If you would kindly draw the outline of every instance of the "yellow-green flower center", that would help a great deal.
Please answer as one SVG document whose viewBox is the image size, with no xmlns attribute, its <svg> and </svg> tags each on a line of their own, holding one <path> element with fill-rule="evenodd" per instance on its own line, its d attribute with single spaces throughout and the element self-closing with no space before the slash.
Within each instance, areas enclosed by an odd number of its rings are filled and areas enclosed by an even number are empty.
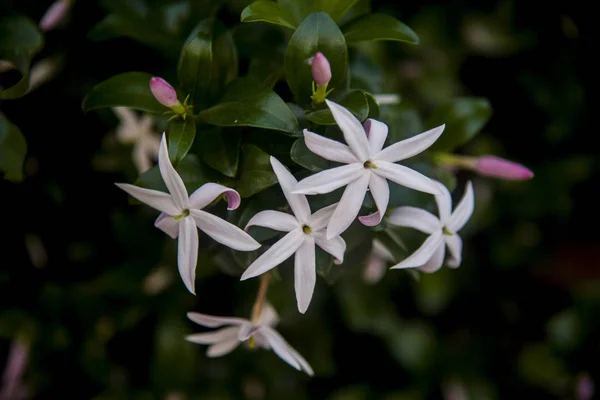
<svg viewBox="0 0 600 400">
<path fill-rule="evenodd" d="M 305 234 L 309 234 L 311 233 L 311 229 L 308 225 L 304 225 L 303 224 L 302 229 Z"/>
<path fill-rule="evenodd" d="M 378 167 L 371 161 L 369 160 L 367 161 L 365 161 L 363 165 L 365 169 L 366 168 L 369 168 L 374 169 Z"/>
<path fill-rule="evenodd" d="M 442 230 L 443 234 L 448 236 L 452 236 L 454 234 L 445 226 L 443 226 Z"/>
<path fill-rule="evenodd" d="M 182 213 L 173 217 L 175 220 L 179 220 L 185 217 L 189 216 L 190 213 L 188 209 L 184 209 Z"/>
</svg>

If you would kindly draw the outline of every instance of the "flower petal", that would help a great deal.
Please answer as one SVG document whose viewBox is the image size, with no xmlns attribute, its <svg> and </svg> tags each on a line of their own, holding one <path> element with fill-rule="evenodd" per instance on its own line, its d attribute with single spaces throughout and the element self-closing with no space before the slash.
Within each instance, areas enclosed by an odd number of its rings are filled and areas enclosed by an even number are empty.
<svg viewBox="0 0 600 400">
<path fill-rule="evenodd" d="M 449 257 L 446 263 L 449 267 L 456 268 L 460 266 L 462 258 L 462 249 L 463 245 L 462 240 L 459 235 L 455 233 L 451 236 L 445 236 L 445 241 L 449 251 Z"/>
<path fill-rule="evenodd" d="M 441 194 L 435 195 L 435 200 L 437 204 L 439 216 L 442 223 L 447 223 L 450 218 L 452 210 L 452 198 L 450 193 L 444 184 L 437 182 L 441 192 Z"/>
<path fill-rule="evenodd" d="M 438 218 L 426 210 L 408 206 L 404 206 L 395 209 L 387 218 L 387 220 L 390 224 L 401 227 L 408 227 L 413 228 L 425 233 L 430 234 L 441 229 L 442 225 Z"/>
<path fill-rule="evenodd" d="M 234 210 L 238 208 L 241 202 L 239 193 L 233 189 L 224 186 L 216 183 L 206 183 L 193 192 L 189 199 L 189 208 L 203 209 L 224 193 L 227 198 L 228 205 L 227 210 Z"/>
<path fill-rule="evenodd" d="M 331 216 L 335 210 L 338 203 L 335 203 L 320 209 L 311 215 L 308 220 L 307 223 L 313 231 L 323 230 L 327 225 Z"/>
<path fill-rule="evenodd" d="M 259 248 L 261 245 L 248 234 L 238 227 L 216 216 L 202 210 L 190 209 L 190 215 L 195 221 L 198 228 L 216 241 L 226 246 L 236 250 L 245 251 L 250 251 Z"/>
<path fill-rule="evenodd" d="M 259 275 L 277 266 L 289 258 L 303 243 L 305 234 L 303 233 L 301 229 L 290 231 L 290 232 L 272 246 L 252 263 L 241 276 L 241 280 L 245 280 Z"/>
<path fill-rule="evenodd" d="M 395 258 L 392 254 L 379 240 L 375 239 L 374 239 L 372 243 L 372 254 L 378 258 L 379 258 L 385 261 L 394 262 Z"/>
<path fill-rule="evenodd" d="M 418 267 L 422 266 L 428 262 L 441 245 L 443 245 L 443 234 L 441 230 L 438 230 L 428 237 L 422 245 L 415 252 L 405 259 L 391 268 L 392 269 L 397 269 Z"/>
<path fill-rule="evenodd" d="M 443 132 L 445 125 L 440 126 L 410 138 L 396 143 L 386 148 L 376 155 L 374 157 L 375 160 L 379 160 L 391 162 L 397 162 L 409 158 L 422 152 L 433 144 Z"/>
<path fill-rule="evenodd" d="M 377 168 L 373 169 L 373 172 L 400 185 L 419 191 L 436 195 L 440 193 L 440 190 L 438 186 L 434 181 L 418 172 L 407 167 L 389 162 L 385 161 L 377 161 L 376 164 Z"/>
<path fill-rule="evenodd" d="M 292 174 L 275 158 L 271 156 L 270 159 L 271 165 L 277 177 L 282 190 L 289 204 L 292 211 L 298 220 L 303 222 L 310 216 L 311 212 L 310 207 L 305 195 L 292 193 L 292 190 L 298 183 Z"/>
<path fill-rule="evenodd" d="M 346 164 L 353 163 L 359 163 L 358 159 L 347 145 L 320 135 L 313 133 L 304 128 L 304 140 L 307 147 L 314 153 L 323 158 L 328 160 Z"/>
<path fill-rule="evenodd" d="M 235 337 L 214 344 L 210 346 L 207 350 L 206 355 L 211 358 L 218 357 L 222 356 L 229 353 L 239 346 L 240 341 Z"/>
<path fill-rule="evenodd" d="M 337 260 L 341 263 L 344 261 L 344 255 L 346 248 L 346 244 L 344 240 L 341 236 L 336 236 L 333 238 L 328 240 L 323 232 L 315 232 L 313 235 L 316 244 L 322 249 L 333 256 Z"/>
<path fill-rule="evenodd" d="M 195 273 L 198 255 L 198 234 L 195 222 L 192 218 L 188 216 L 181 219 L 179 223 L 178 256 L 178 266 L 181 277 L 187 289 L 193 294 L 195 294 Z"/>
<path fill-rule="evenodd" d="M 462 198 L 452 214 L 447 224 L 448 228 L 453 232 L 458 232 L 466 223 L 471 216 L 473 212 L 474 208 L 474 197 L 472 183 L 469 181 L 466 186 L 465 192 Z"/>
<path fill-rule="evenodd" d="M 297 250 L 295 254 L 295 259 L 294 272 L 295 276 L 294 280 L 297 303 L 299 312 L 301 313 L 305 313 L 309 305 L 313 295 L 316 281 L 316 266 L 315 245 L 314 240 L 311 236 L 306 236 L 303 243 Z"/>
<path fill-rule="evenodd" d="M 243 342 L 247 340 L 259 330 L 259 326 L 255 326 L 250 322 L 247 323 L 242 325 L 239 329 L 237 336 L 238 340 Z"/>
<path fill-rule="evenodd" d="M 327 229 L 327 238 L 330 239 L 340 234 L 346 230 L 356 218 L 362 205 L 370 179 L 370 173 L 364 173 L 360 178 L 349 184 L 347 186 L 329 222 Z"/>
<path fill-rule="evenodd" d="M 166 193 L 154 190 L 143 188 L 128 184 L 116 183 L 115 185 L 136 199 L 160 211 L 170 215 L 178 215 L 180 211 L 173 202 L 172 197 Z"/>
<path fill-rule="evenodd" d="M 176 239 L 179 233 L 179 221 L 176 220 L 171 216 L 162 212 L 155 221 L 155 227 L 156 227 L 169 235 L 171 238 Z"/>
<path fill-rule="evenodd" d="M 268 302 L 264 304 L 263 309 L 260 316 L 258 324 L 261 326 L 268 326 L 273 327 L 279 322 L 279 318 L 275 308 Z"/>
<path fill-rule="evenodd" d="M 309 376 L 313 376 L 315 374 L 314 373 L 311 367 L 305 359 L 292 347 L 288 344 L 288 349 L 289 353 L 293 356 L 300 366 L 302 370 L 304 370 Z"/>
<path fill-rule="evenodd" d="M 280 358 L 293 367 L 298 370 L 301 370 L 301 367 L 294 356 L 289 350 L 291 347 L 283 338 L 278 332 L 271 328 L 265 327 L 259 331 L 262 336 L 263 336 L 270 346 L 271 348 Z"/>
<path fill-rule="evenodd" d="M 356 163 L 325 170 L 306 178 L 299 182 L 292 190 L 293 193 L 314 195 L 315 194 L 325 194 L 333 191 L 356 180 L 365 173 L 365 169 L 363 165 L 359 163 Z"/>
<path fill-rule="evenodd" d="M 380 176 L 372 172 L 369 183 L 369 188 L 378 210 L 377 212 L 369 215 L 359 217 L 360 222 L 367 226 L 374 226 L 379 224 L 386 212 L 389 201 L 389 186 L 386 180 Z"/>
<path fill-rule="evenodd" d="M 433 253 L 431 257 L 425 264 L 418 268 L 421 272 L 431 273 L 435 272 L 441 268 L 443 264 L 445 255 L 445 244 L 443 243 L 438 246 Z"/>
<path fill-rule="evenodd" d="M 218 327 L 225 325 L 241 325 L 250 322 L 246 319 L 235 317 L 226 317 L 214 316 L 193 312 L 188 312 L 187 317 L 192 321 L 202 326 L 207 327 L 213 328 Z"/>
<path fill-rule="evenodd" d="M 364 129 L 361 124 L 352 113 L 345 108 L 335 103 L 325 99 L 327 105 L 331 111 L 334 118 L 337 124 L 341 130 L 347 143 L 352 151 L 358 158 L 361 163 L 369 159 L 370 147 Z"/>
<path fill-rule="evenodd" d="M 374 119 L 367 119 L 364 124 L 364 128 L 369 141 L 370 149 L 370 154 L 372 158 L 381 151 L 385 142 L 388 133 L 388 129 L 387 125 L 381 122 Z"/>
<path fill-rule="evenodd" d="M 169 156 L 166 141 L 166 136 L 163 132 L 158 159 L 159 169 L 163 180 L 169 191 L 172 197 L 174 204 L 181 210 L 185 209 L 189 207 L 189 202 L 187 190 L 181 178 L 172 165 Z"/>
<path fill-rule="evenodd" d="M 233 326 L 220 329 L 216 331 L 203 333 L 193 334 L 186 336 L 185 339 L 190 342 L 198 344 L 212 344 L 216 343 L 220 341 L 231 339 L 233 337 L 237 337 L 238 332 L 241 328 L 238 326 Z"/>
<path fill-rule="evenodd" d="M 288 232 L 301 226 L 294 216 L 282 212 L 270 210 L 266 210 L 258 213 L 251 218 L 246 225 L 245 230 L 252 226 L 261 226 L 279 231 Z"/>
</svg>

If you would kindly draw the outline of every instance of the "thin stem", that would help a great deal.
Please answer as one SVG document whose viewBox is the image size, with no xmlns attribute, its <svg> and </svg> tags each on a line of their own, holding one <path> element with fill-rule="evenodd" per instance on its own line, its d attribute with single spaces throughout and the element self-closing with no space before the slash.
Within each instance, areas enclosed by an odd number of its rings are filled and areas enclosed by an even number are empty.
<svg viewBox="0 0 600 400">
<path fill-rule="evenodd" d="M 271 272 L 269 271 L 260 276 L 260 284 L 256 300 L 253 307 L 251 319 L 252 324 L 254 325 L 258 324 L 258 322 L 262 313 L 271 276 Z"/>
</svg>

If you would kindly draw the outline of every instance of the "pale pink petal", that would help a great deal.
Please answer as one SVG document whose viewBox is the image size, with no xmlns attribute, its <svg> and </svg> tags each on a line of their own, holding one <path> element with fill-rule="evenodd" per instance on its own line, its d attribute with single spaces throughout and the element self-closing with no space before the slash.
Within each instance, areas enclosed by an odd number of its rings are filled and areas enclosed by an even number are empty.
<svg viewBox="0 0 600 400">
<path fill-rule="evenodd" d="M 413 228 L 428 234 L 441 230 L 442 226 L 441 222 L 432 214 L 425 210 L 408 206 L 404 206 L 397 208 L 391 212 L 387 219 L 389 223 L 396 226 Z"/>
<path fill-rule="evenodd" d="M 371 174 L 366 171 L 365 170 L 361 177 L 353 182 L 348 184 L 329 222 L 327 229 L 327 238 L 330 239 L 339 235 L 347 229 L 357 217 L 363 202 L 370 179 Z"/>
<path fill-rule="evenodd" d="M 418 267 L 422 266 L 428 262 L 433 256 L 440 246 L 444 245 L 443 232 L 439 230 L 430 235 L 421 246 L 415 252 L 405 259 L 391 268 L 392 269 L 398 269 Z"/>
<path fill-rule="evenodd" d="M 299 221 L 305 221 L 310 216 L 311 212 L 310 207 L 305 195 L 292 193 L 292 190 L 298 183 L 292 174 L 274 157 L 270 157 L 271 165 L 278 179 L 279 183 L 291 209 L 294 214 Z"/>
<path fill-rule="evenodd" d="M 462 249 L 463 245 L 462 240 L 459 235 L 455 233 L 451 236 L 445 236 L 446 245 L 448 246 L 449 253 L 449 257 L 446 263 L 449 267 L 456 268 L 460 266 L 462 258 Z"/>
<path fill-rule="evenodd" d="M 164 182 L 168 189 L 173 199 L 174 204 L 181 210 L 187 209 L 189 205 L 187 190 L 181 178 L 172 165 L 168 153 L 166 135 L 163 133 L 158 157 L 159 169 Z"/>
<path fill-rule="evenodd" d="M 398 142 L 384 149 L 373 158 L 377 160 L 392 162 L 397 162 L 409 158 L 422 152 L 431 146 L 441 135 L 446 125 L 442 125 L 413 137 Z"/>
<path fill-rule="evenodd" d="M 374 226 L 379 224 L 386 212 L 389 201 L 389 186 L 386 180 L 380 176 L 372 172 L 369 183 L 369 188 L 378 210 L 377 212 L 369 215 L 358 217 L 361 223 L 366 226 Z"/>
<path fill-rule="evenodd" d="M 176 239 L 179 233 L 179 221 L 174 219 L 173 217 L 165 213 L 161 213 L 156 220 L 154 225 L 159 229 L 168 234 L 171 238 Z"/>
<path fill-rule="evenodd" d="M 245 228 L 246 231 L 252 226 L 260 226 L 279 231 L 288 232 L 294 229 L 301 228 L 301 226 L 294 216 L 282 212 L 270 210 L 266 210 L 258 213 L 250 219 Z"/>
<path fill-rule="evenodd" d="M 334 118 L 337 124 L 341 130 L 347 143 L 360 162 L 364 162 L 369 159 L 370 151 L 370 146 L 365 133 L 364 129 L 361 124 L 352 113 L 345 108 L 335 103 L 325 99 L 327 105 L 331 111 Z"/>
<path fill-rule="evenodd" d="M 331 192 L 356 180 L 366 173 L 364 166 L 360 163 L 355 164 L 350 164 L 322 171 L 306 178 L 299 182 L 292 190 L 293 193 L 314 195 L 315 194 L 323 194 Z"/>
<path fill-rule="evenodd" d="M 217 331 L 202 333 L 187 335 L 185 339 L 190 342 L 198 344 L 213 344 L 221 341 L 225 341 L 237 336 L 240 326 L 233 326 L 232 327 L 228 327 L 217 330 Z"/>
<path fill-rule="evenodd" d="M 189 205 L 191 208 L 202 209 L 207 206 L 220 196 L 224 194 L 226 196 L 228 205 L 227 210 L 234 210 L 238 208 L 241 201 L 239 193 L 233 189 L 227 187 L 216 183 L 206 183 L 193 192 L 189 199 Z"/>
<path fill-rule="evenodd" d="M 239 346 L 240 341 L 235 337 L 214 344 L 209 347 L 206 354 L 209 357 L 213 358 L 222 356 L 229 353 Z"/>
<path fill-rule="evenodd" d="M 323 232 L 316 232 L 312 234 L 314 238 L 316 244 L 322 249 L 333 256 L 341 264 L 344 260 L 344 255 L 346 248 L 346 244 L 344 240 L 341 236 L 337 236 L 333 238 L 328 240 Z"/>
<path fill-rule="evenodd" d="M 268 343 L 273 351 L 283 360 L 290 365 L 296 369 L 301 371 L 301 367 L 300 365 L 294 356 L 289 350 L 290 346 L 289 345 L 278 332 L 271 328 L 265 327 L 260 332 Z"/>
<path fill-rule="evenodd" d="M 328 160 L 346 164 L 360 162 L 347 145 L 314 133 L 304 129 L 304 137 L 305 143 L 309 150 L 323 158 Z"/>
<path fill-rule="evenodd" d="M 454 233 L 459 231 L 464 226 L 471 216 L 474 210 L 474 197 L 472 184 L 469 180 L 467 183 L 465 192 L 462 198 L 452 214 L 446 226 Z"/>
<path fill-rule="evenodd" d="M 190 215 L 196 223 L 197 227 L 213 239 L 222 244 L 233 249 L 243 251 L 250 251 L 258 249 L 261 245 L 247 233 L 238 227 L 216 216 L 202 210 L 190 209 Z"/>
<path fill-rule="evenodd" d="M 262 274 L 277 266 L 289 258 L 303 243 L 305 235 L 302 230 L 299 229 L 288 232 L 285 236 L 272 246 L 252 263 L 246 270 L 241 277 L 241 280 L 245 280 Z"/>
<path fill-rule="evenodd" d="M 377 161 L 376 164 L 377 168 L 372 169 L 372 171 L 380 176 L 398 184 L 419 191 L 432 194 L 439 194 L 440 190 L 436 182 L 416 171 L 404 166 L 385 161 Z"/>
<path fill-rule="evenodd" d="M 387 125 L 381 122 L 374 119 L 367 119 L 364 124 L 364 128 L 367 135 L 370 147 L 370 154 L 372 158 L 381 151 L 385 142 L 388 133 L 388 129 Z"/>
<path fill-rule="evenodd" d="M 438 246 L 429 260 L 424 264 L 418 268 L 421 272 L 431 273 L 435 272 L 441 268 L 443 264 L 445 255 L 445 244 L 442 244 Z"/>
<path fill-rule="evenodd" d="M 212 328 L 220 327 L 224 325 L 236 325 L 238 326 L 250 322 L 246 319 L 234 317 L 224 317 L 208 315 L 195 312 L 188 312 L 187 317 L 192 321 L 202 326 Z"/>
<path fill-rule="evenodd" d="M 268 326 L 273 327 L 279 322 L 279 318 L 275 308 L 268 302 L 264 304 L 259 320 L 258 325 L 263 326 Z"/>
</svg>

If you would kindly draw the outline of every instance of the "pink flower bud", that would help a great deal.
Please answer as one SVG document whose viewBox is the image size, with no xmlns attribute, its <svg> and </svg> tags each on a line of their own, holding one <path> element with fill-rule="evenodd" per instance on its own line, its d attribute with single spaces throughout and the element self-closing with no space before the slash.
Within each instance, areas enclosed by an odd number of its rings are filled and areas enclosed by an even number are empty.
<svg viewBox="0 0 600 400">
<path fill-rule="evenodd" d="M 311 68 L 313 80 L 320 85 L 325 85 L 329 83 L 331 79 L 332 75 L 330 65 L 326 57 L 319 51 L 312 59 L 312 68 Z"/>
<path fill-rule="evenodd" d="M 171 108 L 179 104 L 175 90 L 168 82 L 163 79 L 159 77 L 153 77 L 150 81 L 150 88 L 153 94 L 157 101 L 166 107 Z"/>
<path fill-rule="evenodd" d="M 523 165 L 516 163 L 491 155 L 487 155 L 479 158 L 476 163 L 475 169 L 479 174 L 508 180 L 526 180 L 530 179 L 534 176 L 533 172 Z"/>
<path fill-rule="evenodd" d="M 71 6 L 71 0 L 58 0 L 53 3 L 47 10 L 40 21 L 39 25 L 42 31 L 49 31 L 53 29 L 62 22 L 68 13 Z"/>
</svg>

